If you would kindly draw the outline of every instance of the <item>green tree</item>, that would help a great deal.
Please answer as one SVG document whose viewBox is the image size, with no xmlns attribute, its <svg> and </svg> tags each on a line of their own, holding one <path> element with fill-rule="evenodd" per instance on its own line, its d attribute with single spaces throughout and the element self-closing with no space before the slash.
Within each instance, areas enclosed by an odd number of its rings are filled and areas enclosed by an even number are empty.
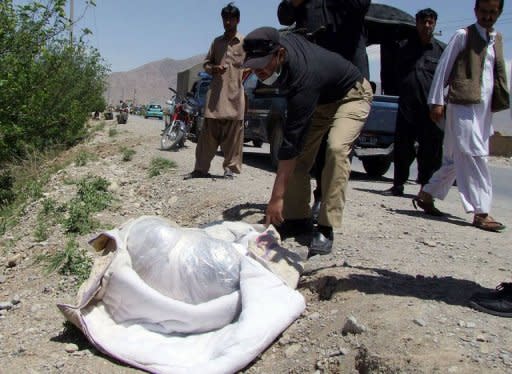
<svg viewBox="0 0 512 374">
<path fill-rule="evenodd" d="M 2 0 L 0 4 L 0 165 L 15 159 L 24 158 L 28 151 L 45 151 L 58 146 L 69 146 L 75 143 L 85 135 L 86 121 L 91 112 L 104 110 L 105 104 L 103 96 L 106 86 L 106 78 L 109 71 L 97 50 L 87 45 L 83 38 L 89 31 L 84 29 L 80 38 L 71 42 L 68 37 L 69 21 L 65 14 L 65 0 L 51 0 L 45 4 L 35 1 L 23 6 L 15 6 L 12 0 Z"/>
</svg>

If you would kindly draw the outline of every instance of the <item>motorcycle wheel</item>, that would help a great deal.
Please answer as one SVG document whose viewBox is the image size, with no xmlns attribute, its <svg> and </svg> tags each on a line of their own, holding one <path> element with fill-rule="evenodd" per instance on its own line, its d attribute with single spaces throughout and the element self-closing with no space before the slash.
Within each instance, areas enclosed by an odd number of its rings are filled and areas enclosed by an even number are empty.
<svg viewBox="0 0 512 374">
<path fill-rule="evenodd" d="M 181 128 L 179 121 L 174 121 L 176 122 L 172 122 L 170 126 L 166 127 L 161 138 L 161 150 L 168 150 L 172 148 L 177 146 L 183 138 L 184 134 Z"/>
</svg>

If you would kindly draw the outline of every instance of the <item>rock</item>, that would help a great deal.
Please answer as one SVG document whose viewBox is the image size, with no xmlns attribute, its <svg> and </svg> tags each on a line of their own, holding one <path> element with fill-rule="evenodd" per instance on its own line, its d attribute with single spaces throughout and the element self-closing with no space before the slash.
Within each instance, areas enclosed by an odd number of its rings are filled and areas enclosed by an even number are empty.
<svg viewBox="0 0 512 374">
<path fill-rule="evenodd" d="M 484 337 L 486 336 L 480 335 L 479 334 L 476 338 L 476 341 L 479 342 L 485 342 L 488 340 Z"/>
<path fill-rule="evenodd" d="M 360 334 L 366 331 L 368 329 L 362 324 L 358 323 L 357 319 L 353 316 L 349 316 L 351 317 L 348 317 L 343 327 L 342 332 L 343 335 L 352 334 Z"/>
<path fill-rule="evenodd" d="M 11 301 L 12 305 L 16 305 L 20 304 L 21 300 L 20 296 L 19 295 L 15 295 L 15 297 L 14 295 Z"/>
<path fill-rule="evenodd" d="M 71 343 L 67 343 L 64 348 L 67 353 L 73 353 L 78 351 L 79 349 L 79 347 L 75 344 Z"/>
<path fill-rule="evenodd" d="M 284 354 L 287 359 L 288 359 L 292 358 L 295 354 L 299 352 L 301 349 L 302 348 L 300 344 L 292 344 L 285 350 Z"/>
<path fill-rule="evenodd" d="M 13 306 L 13 304 L 9 301 L 5 302 L 0 302 L 0 310 L 10 310 Z"/>
<path fill-rule="evenodd" d="M 448 373 L 457 373 L 458 371 L 458 367 L 454 366 L 453 366 L 449 368 L 448 369 Z"/>
<path fill-rule="evenodd" d="M 310 321 L 311 320 L 318 320 L 321 316 L 319 312 L 315 312 L 313 313 L 309 316 Z"/>
<path fill-rule="evenodd" d="M 421 327 L 425 327 L 426 326 L 426 322 L 424 320 L 420 319 L 414 319 L 413 322 L 417 325 Z"/>
<path fill-rule="evenodd" d="M 466 323 L 464 321 L 460 320 L 458 322 L 458 326 L 461 327 L 466 327 Z"/>
<path fill-rule="evenodd" d="M 466 328 L 467 328 L 471 329 L 476 327 L 476 324 L 472 322 L 467 322 L 466 324 Z"/>
<path fill-rule="evenodd" d="M 437 243 L 433 241 L 428 240 L 424 240 L 422 243 L 427 246 L 430 247 L 436 247 L 437 245 Z"/>
<path fill-rule="evenodd" d="M 12 268 L 18 265 L 22 257 L 21 258 L 21 254 L 16 254 L 18 255 L 11 256 L 7 261 L 7 266 L 8 268 Z"/>
<path fill-rule="evenodd" d="M 116 182 L 112 182 L 107 188 L 108 191 L 112 193 L 116 193 L 119 192 L 120 188 L 119 184 Z"/>
<path fill-rule="evenodd" d="M 6 277 L 2 275 L 0 275 L 0 284 L 1 284 L 5 283 L 6 279 Z"/>
</svg>

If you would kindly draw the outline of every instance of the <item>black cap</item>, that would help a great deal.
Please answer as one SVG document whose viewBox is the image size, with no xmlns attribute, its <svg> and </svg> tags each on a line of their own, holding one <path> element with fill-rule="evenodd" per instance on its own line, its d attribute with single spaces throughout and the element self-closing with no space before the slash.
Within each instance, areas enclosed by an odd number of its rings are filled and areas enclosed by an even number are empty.
<svg viewBox="0 0 512 374">
<path fill-rule="evenodd" d="M 244 39 L 243 47 L 246 54 L 245 62 L 243 66 L 253 69 L 261 69 L 268 65 L 273 55 L 280 47 L 280 36 L 277 29 L 270 27 L 261 27 L 250 32 Z"/>
</svg>

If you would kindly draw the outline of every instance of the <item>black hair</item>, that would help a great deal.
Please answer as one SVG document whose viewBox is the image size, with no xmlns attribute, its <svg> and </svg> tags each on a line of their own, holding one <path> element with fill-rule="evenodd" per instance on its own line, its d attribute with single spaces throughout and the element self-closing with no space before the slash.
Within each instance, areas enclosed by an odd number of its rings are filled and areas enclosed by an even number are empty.
<svg viewBox="0 0 512 374">
<path fill-rule="evenodd" d="M 438 16 L 437 12 L 430 8 L 426 8 L 421 10 L 416 13 L 416 21 L 423 20 L 427 18 L 433 18 L 436 22 L 438 17 Z"/>
<path fill-rule="evenodd" d="M 475 10 L 477 10 L 478 9 L 481 2 L 485 2 L 486 3 L 492 0 L 476 0 L 475 3 Z M 504 0 L 499 0 L 499 7 L 500 13 L 503 9 L 504 7 Z"/>
<path fill-rule="evenodd" d="M 231 2 L 228 4 L 223 8 L 222 7 L 221 14 L 222 18 L 235 18 L 240 19 L 240 12 L 239 8 L 233 5 L 235 3 Z"/>
</svg>

